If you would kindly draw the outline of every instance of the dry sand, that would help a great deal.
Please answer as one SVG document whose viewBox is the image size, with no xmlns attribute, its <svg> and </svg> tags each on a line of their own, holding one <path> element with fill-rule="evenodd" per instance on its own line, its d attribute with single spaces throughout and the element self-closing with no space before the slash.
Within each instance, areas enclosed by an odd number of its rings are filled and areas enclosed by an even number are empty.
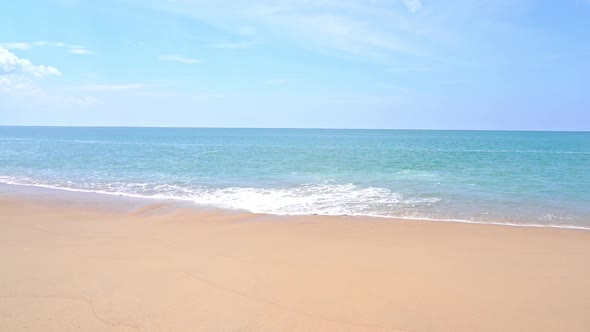
<svg viewBox="0 0 590 332">
<path fill-rule="evenodd" d="M 0 201 L 0 331 L 396 331 L 590 331 L 590 231 L 361 218 L 295 217 L 276 217 L 218 211 L 197 211 L 157 204 L 126 212 L 86 208 L 4 196 Z"/>
</svg>

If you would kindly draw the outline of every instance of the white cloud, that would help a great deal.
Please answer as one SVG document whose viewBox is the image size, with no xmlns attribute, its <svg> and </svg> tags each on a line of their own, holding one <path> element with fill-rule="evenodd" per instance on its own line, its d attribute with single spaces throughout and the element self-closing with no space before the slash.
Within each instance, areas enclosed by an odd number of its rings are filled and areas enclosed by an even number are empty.
<svg viewBox="0 0 590 332">
<path fill-rule="evenodd" d="M 76 45 L 72 45 L 61 42 L 52 42 L 42 41 L 38 41 L 33 43 L 34 45 L 39 46 L 45 46 L 63 48 L 67 49 L 69 53 L 83 55 L 92 54 L 93 52 L 89 50 L 82 46 Z"/>
<path fill-rule="evenodd" d="M 62 42 L 54 42 L 40 41 L 36 41 L 38 42 L 34 42 L 31 44 L 38 46 L 44 46 L 61 47 L 68 47 L 68 45 Z"/>
<path fill-rule="evenodd" d="M 35 41 L 37 42 L 18 42 L 0 43 L 0 47 L 3 47 L 7 49 L 12 49 L 29 50 L 35 47 L 52 47 L 63 48 L 67 49 L 69 53 L 83 55 L 92 54 L 93 52 L 89 50 L 82 46 L 76 45 L 72 45 L 61 42 Z"/>
<path fill-rule="evenodd" d="M 410 12 L 415 13 L 422 9 L 422 4 L 421 0 L 403 0 L 404 3 L 407 8 Z"/>
<path fill-rule="evenodd" d="M 27 59 L 23 59 L 18 57 L 7 49 L 0 46 L 0 74 L 29 74 L 38 77 L 53 75 L 62 75 L 55 67 L 42 65 L 33 65 L 31 61 Z"/>
<path fill-rule="evenodd" d="M 0 99 L 12 100 L 22 104 L 40 105 L 55 104 L 61 105 L 68 104 L 80 106 L 85 106 L 97 103 L 99 100 L 92 96 L 81 96 L 65 94 L 58 89 L 39 86 L 37 84 L 40 78 L 48 76 L 60 76 L 61 72 L 54 67 L 45 65 L 35 65 L 29 59 L 21 58 L 4 47 L 0 47 Z M 28 49 L 22 45 L 15 45 L 18 47 L 22 50 Z"/>
<path fill-rule="evenodd" d="M 168 55 L 160 55 L 159 58 L 162 61 L 177 62 L 185 64 L 197 64 L 201 62 L 199 59 L 182 56 L 170 54 L 166 54 Z"/>
<path fill-rule="evenodd" d="M 22 42 L 15 42 L 13 43 L 0 43 L 0 47 L 3 47 L 7 49 L 13 49 L 28 50 L 32 48 L 32 46 L 30 43 Z"/>
</svg>

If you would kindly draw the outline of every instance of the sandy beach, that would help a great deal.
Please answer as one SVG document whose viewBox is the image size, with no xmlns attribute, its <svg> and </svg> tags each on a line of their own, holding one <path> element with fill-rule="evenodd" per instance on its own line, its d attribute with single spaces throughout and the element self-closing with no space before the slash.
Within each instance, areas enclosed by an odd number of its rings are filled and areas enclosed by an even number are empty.
<svg viewBox="0 0 590 332">
<path fill-rule="evenodd" d="M 222 211 L 200 211 L 157 202 L 121 210 L 97 203 L 91 206 L 5 195 L 0 197 L 0 331 L 588 331 L 590 321 L 590 231 L 577 230 L 344 217 L 279 217 Z"/>
</svg>

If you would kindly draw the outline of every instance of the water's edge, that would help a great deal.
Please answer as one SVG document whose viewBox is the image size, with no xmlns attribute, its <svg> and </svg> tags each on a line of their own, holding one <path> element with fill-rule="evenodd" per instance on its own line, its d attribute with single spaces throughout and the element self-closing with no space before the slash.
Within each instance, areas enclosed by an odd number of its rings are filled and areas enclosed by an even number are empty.
<svg viewBox="0 0 590 332">
<path fill-rule="evenodd" d="M 319 214 L 282 214 L 260 213 L 239 209 L 232 209 L 218 206 L 193 203 L 190 199 L 186 199 L 165 197 L 145 196 L 121 193 L 116 193 L 65 188 L 43 185 L 37 185 L 13 183 L 8 183 L 4 181 L 0 181 L 0 195 L 15 196 L 18 198 L 25 198 L 31 194 L 39 195 L 46 198 L 50 196 L 64 199 L 63 193 L 68 193 L 77 194 L 76 199 L 81 197 L 77 195 L 87 195 L 86 199 L 80 200 L 87 203 L 89 198 L 93 203 L 99 203 L 96 195 L 111 198 L 118 200 L 122 198 L 129 199 L 124 201 L 118 201 L 121 210 L 127 210 L 129 206 L 134 207 L 142 206 L 154 201 L 159 202 L 173 202 L 180 206 L 194 208 L 200 210 L 209 210 L 213 209 L 228 212 L 245 212 L 259 215 L 290 216 L 316 216 Z M 412 218 L 363 214 L 356 214 L 352 215 L 345 214 L 341 215 L 321 215 L 319 216 L 340 217 L 364 217 L 368 218 L 412 221 L 445 222 L 480 225 L 488 225 L 512 227 L 551 228 L 590 231 L 590 227 L 570 225 L 537 224 L 529 223 L 518 223 L 506 220 L 490 221 L 476 221 L 456 219 L 445 219 L 412 217 Z M 46 190 L 48 195 L 44 195 L 38 190 Z M 126 206 L 126 208 L 121 208 L 121 206 Z M 71 195 L 68 199 L 72 199 Z"/>
</svg>

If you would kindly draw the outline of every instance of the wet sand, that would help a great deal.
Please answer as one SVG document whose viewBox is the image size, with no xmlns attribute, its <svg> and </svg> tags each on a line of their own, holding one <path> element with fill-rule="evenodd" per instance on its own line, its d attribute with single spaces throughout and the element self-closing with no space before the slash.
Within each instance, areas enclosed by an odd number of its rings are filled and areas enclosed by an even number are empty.
<svg viewBox="0 0 590 332">
<path fill-rule="evenodd" d="M 0 331 L 467 331 L 588 331 L 590 324 L 590 231 L 547 228 L 520 227 L 348 217 L 280 217 L 221 211 L 201 211 L 165 203 L 155 203 L 112 209 L 106 203 L 84 204 L 2 194 L 0 200 Z"/>
</svg>

